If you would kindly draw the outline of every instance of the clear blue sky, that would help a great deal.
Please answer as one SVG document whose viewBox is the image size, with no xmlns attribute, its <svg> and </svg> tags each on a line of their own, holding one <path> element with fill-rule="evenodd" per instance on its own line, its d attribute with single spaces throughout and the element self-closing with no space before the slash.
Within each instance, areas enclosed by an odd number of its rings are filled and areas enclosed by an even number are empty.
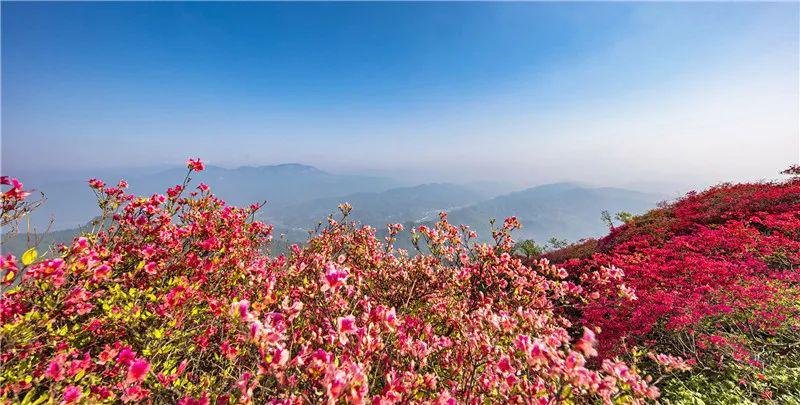
<svg viewBox="0 0 800 405">
<path fill-rule="evenodd" d="M 364 171 L 433 180 L 507 178 L 532 183 L 563 178 L 609 183 L 651 179 L 690 179 L 759 178 L 769 176 L 798 157 L 798 3 L 596 3 L 144 3 L 2 3 L 2 171 L 86 169 L 179 163 L 192 154 L 222 166 L 299 162 L 334 171 Z"/>
</svg>

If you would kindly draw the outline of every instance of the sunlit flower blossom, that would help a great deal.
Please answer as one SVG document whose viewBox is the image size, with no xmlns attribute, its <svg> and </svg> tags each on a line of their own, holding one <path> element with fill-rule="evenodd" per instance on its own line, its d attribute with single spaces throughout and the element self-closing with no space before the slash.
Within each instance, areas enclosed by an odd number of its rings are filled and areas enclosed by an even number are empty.
<svg viewBox="0 0 800 405">
<path fill-rule="evenodd" d="M 205 170 L 205 166 L 204 164 L 199 158 L 193 159 L 191 159 L 191 158 L 187 160 L 187 166 L 190 170 L 198 172 Z"/>
<path fill-rule="evenodd" d="M 323 283 L 322 287 L 322 291 L 331 290 L 344 285 L 349 275 L 349 269 L 345 267 L 338 266 L 330 261 L 325 267 L 325 271 Z"/>
<path fill-rule="evenodd" d="M 144 380 L 150 368 L 150 364 L 144 359 L 141 358 L 134 360 L 128 368 L 127 381 L 132 382 L 136 382 Z"/>
<path fill-rule="evenodd" d="M 98 179 L 93 178 L 88 181 L 90 187 L 96 189 L 101 189 L 105 187 L 105 183 L 103 181 Z"/>
<path fill-rule="evenodd" d="M 83 394 L 80 386 L 70 385 L 65 388 L 64 393 L 64 403 L 69 404 L 78 402 L 81 398 Z"/>
</svg>

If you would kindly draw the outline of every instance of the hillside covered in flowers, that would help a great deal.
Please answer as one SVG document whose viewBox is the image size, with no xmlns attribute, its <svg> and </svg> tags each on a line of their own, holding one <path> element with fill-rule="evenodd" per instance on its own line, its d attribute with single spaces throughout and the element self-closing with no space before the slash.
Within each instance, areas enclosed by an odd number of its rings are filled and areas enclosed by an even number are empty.
<svg viewBox="0 0 800 405">
<path fill-rule="evenodd" d="M 581 284 L 606 265 L 624 270 L 626 284 L 635 292 L 637 300 L 624 299 L 605 291 L 575 314 L 573 321 L 603 329 L 598 336 L 601 356 L 639 356 L 645 353 L 665 353 L 686 358 L 692 372 L 667 376 L 658 385 L 669 399 L 691 403 L 740 403 L 759 402 L 800 403 L 800 176 L 800 167 L 795 166 L 782 173 L 793 178 L 782 183 L 723 184 L 699 193 L 693 192 L 674 203 L 631 219 L 604 238 L 575 245 L 545 255 L 569 272 L 569 279 Z"/>
<path fill-rule="evenodd" d="M 8 255 L 1 257 L 2 296 L 0 304 L 0 401 L 7 403 L 106 403 L 129 402 L 198 404 L 273 403 L 521 403 L 778 402 L 800 402 L 800 180 L 719 186 L 631 219 L 605 237 L 532 258 L 517 256 L 513 234 L 520 222 L 510 217 L 492 230 L 492 243 L 480 243 L 473 229 L 449 223 L 444 212 L 436 224 L 407 230 L 400 224 L 388 224 L 386 233 L 349 221 L 347 203 L 306 241 L 279 256 L 270 252 L 272 227 L 255 220 L 261 203 L 238 209 L 215 197 L 207 185 L 192 183 L 191 176 L 206 167 L 199 159 L 189 159 L 186 179 L 163 194 L 136 196 L 128 194 L 125 180 L 113 186 L 93 178 L 89 183 L 103 212 L 94 229 L 57 248 L 33 247 L 18 258 Z M 3 227 L 15 227 L 37 204 L 18 180 L 3 177 Z M 399 238 L 410 238 L 416 249 L 408 251 L 395 246 Z"/>
</svg>

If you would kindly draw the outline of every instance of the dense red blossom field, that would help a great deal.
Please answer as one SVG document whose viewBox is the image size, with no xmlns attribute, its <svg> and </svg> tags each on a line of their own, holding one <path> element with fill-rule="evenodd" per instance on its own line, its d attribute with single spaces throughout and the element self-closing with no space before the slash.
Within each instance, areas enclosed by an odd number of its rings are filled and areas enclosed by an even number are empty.
<svg viewBox="0 0 800 405">
<path fill-rule="evenodd" d="M 90 180 L 103 213 L 94 230 L 55 250 L 2 257 L 3 296 L 0 300 L 0 401 L 11 403 L 73 403 L 128 402 L 201 404 L 282 403 L 640 403 L 661 399 L 689 401 L 733 384 L 739 399 L 766 401 L 798 398 L 798 379 L 784 359 L 798 354 L 798 302 L 800 291 L 800 179 L 771 183 L 721 185 L 637 217 L 600 239 L 529 260 L 514 255 L 512 232 L 520 224 L 511 217 L 493 232 L 493 243 L 478 243 L 471 229 L 450 224 L 445 213 L 435 226 L 410 230 L 418 251 L 408 252 L 393 246 L 396 238 L 407 236 L 401 224 L 389 224 L 387 237 L 377 237 L 377 230 L 348 222 L 349 205 L 304 244 L 281 256 L 268 253 L 272 228 L 253 219 L 260 205 L 237 209 L 214 197 L 207 185 L 192 185 L 191 174 L 205 169 L 201 160 L 191 159 L 185 181 L 162 194 L 140 197 L 127 194 L 125 181 L 113 186 Z M 10 226 L 34 206 L 19 181 L 3 178 L 3 226 Z"/>
<path fill-rule="evenodd" d="M 764 376 L 764 368 L 784 357 L 797 358 L 800 339 L 800 178 L 779 183 L 723 184 L 699 193 L 691 193 L 674 203 L 641 216 L 613 230 L 604 238 L 550 253 L 549 257 L 564 267 L 577 281 L 591 279 L 593 272 L 603 266 L 615 266 L 625 271 L 624 281 L 635 291 L 637 301 L 622 300 L 612 294 L 601 293 L 598 299 L 586 305 L 577 316 L 576 322 L 600 327 L 603 331 L 598 336 L 601 356 L 621 355 L 637 348 L 683 356 L 694 369 L 721 377 L 726 375 L 755 398 L 769 400 L 780 394 L 793 395 L 792 400 L 798 400 L 798 374 L 770 381 Z M 784 174 L 798 174 L 796 166 Z"/>
</svg>

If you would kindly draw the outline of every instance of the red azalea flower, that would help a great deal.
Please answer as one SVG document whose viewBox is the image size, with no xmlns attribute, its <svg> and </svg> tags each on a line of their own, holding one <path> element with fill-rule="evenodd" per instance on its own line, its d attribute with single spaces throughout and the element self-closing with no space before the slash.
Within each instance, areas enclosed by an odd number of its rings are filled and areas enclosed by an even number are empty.
<svg viewBox="0 0 800 405">
<path fill-rule="evenodd" d="M 199 172 L 204 170 L 205 169 L 205 165 L 204 164 L 199 158 L 195 159 L 188 159 L 187 162 L 187 167 L 192 171 L 194 171 Z"/>
</svg>

